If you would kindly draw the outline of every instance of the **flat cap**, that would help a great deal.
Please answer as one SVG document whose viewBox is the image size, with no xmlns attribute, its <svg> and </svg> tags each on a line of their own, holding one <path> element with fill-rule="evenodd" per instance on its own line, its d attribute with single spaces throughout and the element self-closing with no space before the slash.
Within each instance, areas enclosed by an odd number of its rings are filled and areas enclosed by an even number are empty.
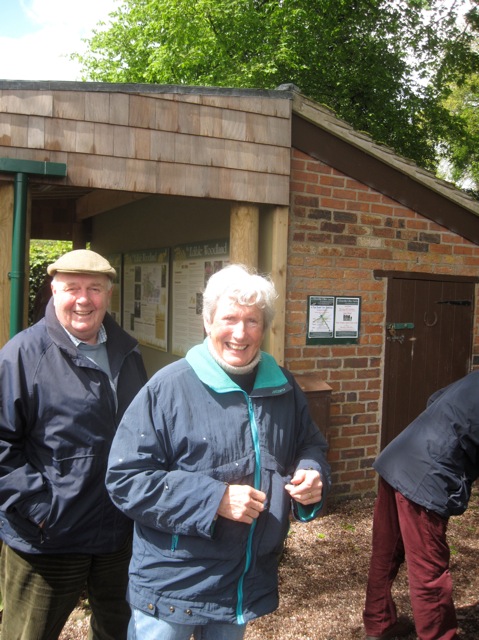
<svg viewBox="0 0 479 640">
<path fill-rule="evenodd" d="M 81 249 L 82 250 L 74 250 L 65 254 L 59 258 L 53 263 L 48 266 L 47 271 L 48 275 L 53 276 L 58 272 L 63 273 L 76 273 L 99 274 L 104 274 L 113 280 L 116 276 L 116 271 L 105 258 L 93 251 Z"/>
</svg>

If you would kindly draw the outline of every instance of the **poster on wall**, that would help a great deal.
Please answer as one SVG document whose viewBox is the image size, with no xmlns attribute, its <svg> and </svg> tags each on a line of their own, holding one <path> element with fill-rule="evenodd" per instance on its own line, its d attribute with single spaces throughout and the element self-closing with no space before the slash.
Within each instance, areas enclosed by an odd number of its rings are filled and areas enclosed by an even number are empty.
<svg viewBox="0 0 479 640">
<path fill-rule="evenodd" d="M 172 286 L 172 354 L 183 357 L 191 347 L 202 342 L 204 338 L 204 330 L 202 316 L 202 293 L 210 276 L 221 269 L 229 263 L 229 240 L 219 240 L 178 246 L 173 249 Z"/>
<path fill-rule="evenodd" d="M 313 339 L 329 339 L 333 337 L 334 329 L 334 296 L 310 296 L 308 308 L 309 312 L 308 325 L 308 338 Z"/>
<path fill-rule="evenodd" d="M 335 324 L 334 337 L 337 339 L 353 339 L 357 340 L 359 336 L 360 297 L 343 297 L 337 296 L 335 302 Z"/>
<path fill-rule="evenodd" d="M 122 292 L 122 256 L 120 253 L 110 254 L 104 255 L 114 269 L 116 270 L 117 276 L 115 280 L 111 298 L 110 299 L 110 303 L 108 307 L 108 311 L 112 317 L 118 324 L 122 324 L 121 312 Z"/>
<path fill-rule="evenodd" d="M 169 249 L 150 250 L 136 251 L 124 254 L 123 263 L 123 328 L 136 338 L 140 344 L 166 351 L 167 346 L 169 262 Z"/>
<path fill-rule="evenodd" d="M 361 297 L 318 295 L 308 296 L 308 312 L 306 344 L 341 343 L 357 343 L 359 339 L 360 313 Z"/>
</svg>

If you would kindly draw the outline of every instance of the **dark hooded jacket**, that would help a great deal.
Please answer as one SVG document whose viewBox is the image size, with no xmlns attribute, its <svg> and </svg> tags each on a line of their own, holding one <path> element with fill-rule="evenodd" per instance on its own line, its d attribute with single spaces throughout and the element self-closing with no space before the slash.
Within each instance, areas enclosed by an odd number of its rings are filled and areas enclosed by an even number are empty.
<svg viewBox="0 0 479 640">
<path fill-rule="evenodd" d="M 107 335 L 107 348 L 112 376 L 117 390 L 117 401 L 107 374 L 77 349 L 56 317 L 52 301 L 49 301 L 44 319 L 15 336 L 0 350 L 0 536 L 6 544 L 19 551 L 30 553 L 103 553 L 118 550 L 124 543 L 131 530 L 131 523 L 111 502 L 104 483 L 108 455 L 113 437 L 122 416 L 130 402 L 146 381 L 146 374 L 137 343 L 106 314 L 103 322 Z"/>
<path fill-rule="evenodd" d="M 466 510 L 470 497 L 472 484 L 479 475 L 479 371 L 475 371 L 437 392 L 429 399 L 427 408 L 383 450 L 373 465 L 378 474 L 389 484 L 408 499 L 446 518 L 452 515 L 460 515 Z"/>
</svg>

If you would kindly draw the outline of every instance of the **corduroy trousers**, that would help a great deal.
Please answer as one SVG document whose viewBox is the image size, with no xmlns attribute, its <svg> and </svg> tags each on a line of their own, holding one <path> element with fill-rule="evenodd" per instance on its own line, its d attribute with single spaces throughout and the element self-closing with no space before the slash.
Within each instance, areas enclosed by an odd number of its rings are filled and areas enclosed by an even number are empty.
<svg viewBox="0 0 479 640">
<path fill-rule="evenodd" d="M 450 552 L 446 537 L 448 520 L 410 501 L 380 478 L 378 494 L 375 505 L 373 523 L 372 547 L 363 619 L 367 635 L 379 636 L 397 621 L 396 607 L 391 592 L 392 585 L 402 563 L 406 560 L 410 599 L 418 640 L 452 640 L 458 638 L 456 613 L 452 597 L 452 581 L 449 569 Z"/>
<path fill-rule="evenodd" d="M 131 609 L 125 599 L 128 580 L 128 568 L 131 555 L 131 540 L 118 552 L 100 555 L 76 554 L 23 554 L 3 544 L 0 560 L 0 587 L 4 606 L 0 640 L 57 640 L 69 616 L 78 603 L 82 592 L 86 589 L 92 612 L 89 635 L 89 640 L 126 640 Z"/>
</svg>

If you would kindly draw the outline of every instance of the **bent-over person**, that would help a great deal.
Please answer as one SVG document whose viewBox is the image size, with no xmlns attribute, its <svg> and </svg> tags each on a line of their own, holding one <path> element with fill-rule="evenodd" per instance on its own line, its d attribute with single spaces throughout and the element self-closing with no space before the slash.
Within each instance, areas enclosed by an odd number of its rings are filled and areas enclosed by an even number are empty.
<svg viewBox="0 0 479 640">
<path fill-rule="evenodd" d="M 391 589 L 401 564 L 406 560 L 410 597 L 417 637 L 421 640 L 456 640 L 458 626 L 452 593 L 453 588 L 449 565 L 450 551 L 446 537 L 449 517 L 461 515 L 467 509 L 473 483 L 479 475 L 479 371 L 475 371 L 432 395 L 425 410 L 403 431 L 386 446 L 373 465 L 379 476 L 379 488 L 374 510 L 372 548 L 364 612 L 363 616 L 367 640 L 380 640 L 408 635 L 413 628 L 411 622 L 402 617 L 398 617 Z"/>
</svg>

